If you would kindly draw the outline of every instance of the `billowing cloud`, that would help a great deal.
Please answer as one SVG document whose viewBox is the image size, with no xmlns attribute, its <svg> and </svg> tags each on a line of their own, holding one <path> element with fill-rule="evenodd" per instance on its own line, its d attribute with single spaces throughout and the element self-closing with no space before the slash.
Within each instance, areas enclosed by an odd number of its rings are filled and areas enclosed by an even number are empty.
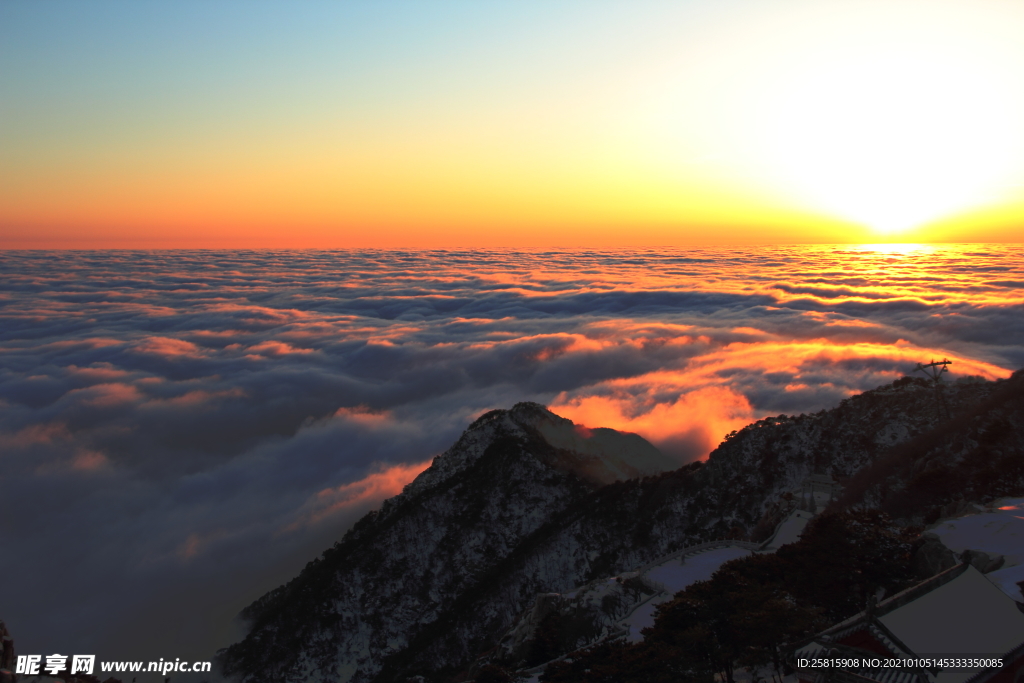
<svg viewBox="0 0 1024 683">
<path fill-rule="evenodd" d="M 362 479 L 319 491 L 307 501 L 298 512 L 299 519 L 287 527 L 285 531 L 291 531 L 302 525 L 316 524 L 342 511 L 360 507 L 367 503 L 375 503 L 400 493 L 404 487 L 431 464 L 430 460 L 418 463 L 396 465 L 373 472 Z"/>
<path fill-rule="evenodd" d="M 725 433 L 768 414 L 812 412 L 912 371 L 918 362 L 949 357 L 955 375 L 1005 377 L 1024 362 L 1024 248 L 979 245 L 895 250 L 816 247 L 596 253 L 552 252 L 0 252 L 0 530 L 3 615 L 23 652 L 94 652 L 105 658 L 202 657 L 235 638 L 231 618 L 245 604 L 286 579 L 341 536 L 354 520 L 399 490 L 483 411 L 533 399 L 588 427 L 608 426 L 639 433 L 683 461 L 705 456 Z"/>
<path fill-rule="evenodd" d="M 753 410 L 748 400 L 741 394 L 727 387 L 707 387 L 684 393 L 673 401 L 658 401 L 653 393 L 658 387 L 650 387 L 646 392 L 615 392 L 609 395 L 591 395 L 555 401 L 551 407 L 555 412 L 582 425 L 602 426 L 642 434 L 664 452 L 679 458 L 681 463 L 704 457 L 731 431 L 738 429 L 753 421 Z"/>
<path fill-rule="evenodd" d="M 772 340 L 764 342 L 730 342 L 693 359 L 682 368 L 602 381 L 558 395 L 550 405 L 555 412 L 586 425 L 610 427 L 640 433 L 664 451 L 687 461 L 703 458 L 729 433 L 767 414 L 822 404 L 829 405 L 852 393 L 897 379 L 920 358 L 936 357 L 936 351 L 915 347 L 900 340 L 895 345 L 845 344 L 824 339 L 788 343 Z M 992 364 L 954 357 L 954 363 L 962 373 L 993 379 L 1007 376 L 1006 370 Z M 750 400 L 756 400 L 762 409 L 756 411 Z"/>
</svg>

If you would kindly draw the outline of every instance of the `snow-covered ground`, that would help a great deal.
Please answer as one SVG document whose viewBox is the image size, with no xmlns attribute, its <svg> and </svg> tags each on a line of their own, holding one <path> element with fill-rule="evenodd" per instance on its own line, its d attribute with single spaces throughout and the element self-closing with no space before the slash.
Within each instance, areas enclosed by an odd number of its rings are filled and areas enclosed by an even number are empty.
<svg viewBox="0 0 1024 683">
<path fill-rule="evenodd" d="M 1024 498 L 1013 498 L 995 501 L 982 512 L 942 522 L 930 530 L 938 535 L 944 544 L 953 551 L 960 553 L 967 549 L 983 551 L 992 554 L 1002 554 L 1006 560 L 1002 569 L 986 574 L 988 578 L 998 585 L 1003 591 L 1018 601 L 1024 600 L 1017 583 L 1024 580 Z"/>
<path fill-rule="evenodd" d="M 673 596 L 669 594 L 661 594 L 654 597 L 641 605 L 621 622 L 624 625 L 629 626 L 629 632 L 625 637 L 628 642 L 639 642 L 643 640 L 642 629 L 653 626 L 654 622 L 654 613 L 657 605 L 672 599 Z"/>
<path fill-rule="evenodd" d="M 809 521 L 814 515 L 810 512 L 802 510 L 794 510 L 780 526 L 770 543 L 765 547 L 764 551 L 773 551 L 784 545 L 796 542 L 801 536 Z"/>
<path fill-rule="evenodd" d="M 666 591 L 652 598 L 638 607 L 620 623 L 630 628 L 627 640 L 637 643 L 644 638 L 640 632 L 644 628 L 653 626 L 656 606 L 671 599 L 675 593 L 698 581 L 708 580 L 726 561 L 750 555 L 750 550 L 737 547 L 720 547 L 669 560 L 646 571 L 645 578 Z M 813 514 L 802 510 L 796 510 L 781 524 L 771 544 L 761 552 L 774 552 L 779 546 L 797 541 Z"/>
<path fill-rule="evenodd" d="M 1004 568 L 986 575 L 1006 593 L 1018 601 L 1024 601 L 1016 582 L 1024 581 L 1024 497 L 996 501 L 983 511 L 940 523 L 930 530 L 938 535 L 946 546 L 958 553 L 968 549 L 1003 555 L 1005 559 Z M 751 555 L 750 550 L 732 546 L 701 551 L 684 557 L 671 559 L 646 571 L 644 576 L 665 590 L 639 606 L 619 623 L 630 628 L 625 640 L 632 642 L 643 641 L 641 630 L 653 626 L 657 606 L 672 599 L 675 593 L 698 581 L 709 580 L 722 564 L 730 560 Z M 769 545 L 757 552 L 773 552 L 782 546 L 797 541 L 814 515 L 807 511 L 795 510 L 781 524 Z M 540 673 L 536 673 L 527 683 L 535 683 Z"/>
<path fill-rule="evenodd" d="M 663 564 L 650 569 L 644 574 L 648 579 L 665 587 L 668 592 L 674 593 L 696 582 L 710 579 L 712 574 L 724 563 L 730 560 L 750 555 L 751 551 L 736 547 L 725 547 L 711 549 L 681 558 L 672 559 Z"/>
<path fill-rule="evenodd" d="M 750 550 L 734 547 L 722 547 L 699 552 L 680 558 L 674 558 L 652 568 L 645 573 L 645 577 L 657 585 L 663 587 L 666 592 L 652 598 L 638 607 L 621 622 L 630 628 L 627 640 L 637 643 L 643 639 L 641 629 L 653 626 L 656 606 L 671 599 L 676 592 L 698 581 L 708 580 L 721 565 L 730 560 L 750 555 Z"/>
</svg>

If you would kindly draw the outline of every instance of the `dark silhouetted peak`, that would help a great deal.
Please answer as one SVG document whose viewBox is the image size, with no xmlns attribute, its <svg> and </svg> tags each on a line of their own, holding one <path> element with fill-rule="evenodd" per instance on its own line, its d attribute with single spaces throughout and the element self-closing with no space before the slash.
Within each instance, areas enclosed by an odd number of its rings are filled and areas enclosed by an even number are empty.
<svg viewBox="0 0 1024 683">
<path fill-rule="evenodd" d="M 537 420 L 551 419 L 569 421 L 551 412 L 546 406 L 533 402 L 519 402 L 513 406 L 509 413 L 518 421 L 524 421 L 531 422 Z"/>
<path fill-rule="evenodd" d="M 474 420 L 453 447 L 435 459 L 431 466 L 408 487 L 407 491 L 418 492 L 439 484 L 470 465 L 496 443 L 506 440 L 521 445 L 520 452 L 526 457 L 540 458 L 544 463 L 559 470 L 572 473 L 593 484 L 600 485 L 642 476 L 650 476 L 675 469 L 679 464 L 638 435 L 606 428 L 588 429 L 554 413 L 544 406 L 533 402 L 519 402 L 509 410 L 491 410 Z"/>
</svg>

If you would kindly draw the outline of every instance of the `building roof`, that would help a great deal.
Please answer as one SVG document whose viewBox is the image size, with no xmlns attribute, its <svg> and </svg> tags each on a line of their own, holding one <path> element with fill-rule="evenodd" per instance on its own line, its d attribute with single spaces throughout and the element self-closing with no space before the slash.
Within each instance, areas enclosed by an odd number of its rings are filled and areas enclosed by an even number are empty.
<svg viewBox="0 0 1024 683">
<path fill-rule="evenodd" d="M 896 656 L 983 655 L 1005 656 L 1021 651 L 1024 646 L 1024 615 L 1013 600 L 970 564 L 962 563 L 892 596 L 873 607 L 827 629 L 797 651 L 801 657 L 807 653 L 845 647 L 841 643 L 863 631 L 870 635 L 873 641 Z M 962 683 L 970 679 L 980 681 L 994 671 L 960 670 L 929 671 L 920 670 L 918 681 L 928 680 L 937 683 Z M 859 677 L 887 683 L 907 683 L 890 674 L 875 670 L 854 671 Z"/>
<path fill-rule="evenodd" d="M 953 579 L 916 598 L 884 614 L 876 613 L 878 620 L 912 650 L 918 654 L 1004 654 L 1024 641 L 1024 617 L 1014 601 L 972 566 L 967 565 L 966 569 Z"/>
</svg>

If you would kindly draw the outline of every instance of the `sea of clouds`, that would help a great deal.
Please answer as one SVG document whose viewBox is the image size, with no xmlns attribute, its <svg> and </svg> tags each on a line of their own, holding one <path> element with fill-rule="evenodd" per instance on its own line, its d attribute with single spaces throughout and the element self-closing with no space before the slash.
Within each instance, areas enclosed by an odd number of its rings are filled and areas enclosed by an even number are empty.
<svg viewBox="0 0 1024 683">
<path fill-rule="evenodd" d="M 22 654 L 97 654 L 100 659 L 207 658 L 240 635 L 233 617 L 250 601 L 291 577 L 383 498 L 394 495 L 484 411 L 532 399 L 584 425 L 637 431 L 682 462 L 706 456 L 726 433 L 766 415 L 815 411 L 913 371 L 918 362 L 949 357 L 955 374 L 999 378 L 1024 365 L 1024 248 L 1013 244 L 913 248 L 805 247 L 597 252 L 314 251 L 0 252 L 0 610 Z"/>
</svg>

